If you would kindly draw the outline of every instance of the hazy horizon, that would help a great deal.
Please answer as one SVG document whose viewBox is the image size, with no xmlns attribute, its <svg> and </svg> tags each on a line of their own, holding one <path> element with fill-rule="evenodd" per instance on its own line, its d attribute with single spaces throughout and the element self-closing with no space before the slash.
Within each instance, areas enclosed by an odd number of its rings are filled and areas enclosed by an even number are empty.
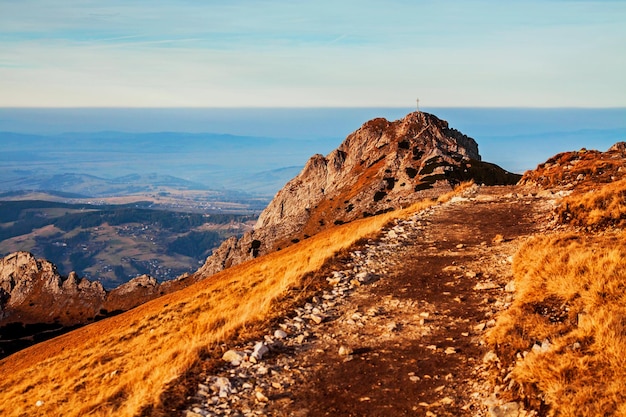
<svg viewBox="0 0 626 417">
<path fill-rule="evenodd" d="M 86 108 L 58 109 L 26 108 L 0 108 L 0 131 L 22 133 L 52 135 L 69 132 L 80 133 L 113 131 L 137 133 L 165 132 L 184 133 L 205 133 L 298 140 L 320 141 L 320 148 L 314 152 L 325 154 L 336 147 L 351 133 L 372 118 L 381 117 L 397 121 L 416 108 L 362 108 L 158 108 Z M 586 148 L 604 150 L 617 141 L 626 141 L 626 108 L 593 109 L 567 108 L 425 108 L 421 109 L 447 121 L 450 126 L 475 139 L 484 160 L 495 163 L 513 172 L 522 172 L 533 167 L 559 152 Z M 295 164 L 303 164 L 301 155 Z"/>
</svg>

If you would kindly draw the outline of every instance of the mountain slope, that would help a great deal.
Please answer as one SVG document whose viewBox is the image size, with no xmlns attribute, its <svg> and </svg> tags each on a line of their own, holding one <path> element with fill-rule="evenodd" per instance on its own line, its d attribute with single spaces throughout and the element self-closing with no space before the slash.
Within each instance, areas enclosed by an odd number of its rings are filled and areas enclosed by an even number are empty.
<svg viewBox="0 0 626 417">
<path fill-rule="evenodd" d="M 382 409 L 372 401 L 403 397 L 404 413 L 471 415 L 625 415 L 623 351 L 625 329 L 623 261 L 623 215 L 591 197 L 600 194 L 623 205 L 626 158 L 611 152 L 583 162 L 591 169 L 584 187 L 578 188 L 566 174 L 575 163 L 562 164 L 551 173 L 550 189 L 485 187 L 477 195 L 448 197 L 449 204 L 424 214 L 422 210 L 435 202 L 332 226 L 293 245 L 235 266 L 187 288 L 0 360 L 0 414 L 9 416 L 32 415 L 171 415 L 173 397 L 162 396 L 168 388 L 184 397 L 199 394 L 197 380 L 191 379 L 193 391 L 181 390 L 179 377 L 193 366 L 213 372 L 223 366 L 229 378 L 234 365 L 219 360 L 224 349 L 235 348 L 235 339 L 255 343 L 278 324 L 312 322 L 313 303 L 327 303 L 324 292 L 346 292 L 324 266 L 325 262 L 360 240 L 359 250 L 346 255 L 340 274 L 363 267 L 379 272 L 367 290 L 377 295 L 349 301 L 341 314 L 320 320 L 324 330 L 303 347 L 321 348 L 310 352 L 315 361 L 271 370 L 269 364 L 261 363 L 267 375 L 311 366 L 317 379 L 305 380 L 313 385 L 300 385 L 295 397 L 312 404 L 332 398 L 323 406 L 346 412 L 380 410 L 387 415 L 393 414 L 393 403 Z M 259 408 L 290 407 L 287 386 L 271 385 L 281 395 L 257 394 L 253 385 L 251 391 Z M 343 324 L 355 330 L 351 336 L 362 345 L 348 346 L 340 358 L 336 328 Z M 542 218 L 525 216 L 537 209 L 536 203 L 558 204 L 559 196 L 567 196 L 553 213 L 548 206 L 542 208 Z M 387 229 L 381 238 L 365 242 L 361 238 L 376 235 L 394 218 L 408 219 Z M 395 350 L 398 339 L 406 331 L 412 344 L 405 350 Z M 606 182 L 603 158 L 610 158 L 614 178 Z M 379 349 L 366 330 L 387 337 Z M 476 302 L 472 316 L 455 316 L 470 303 Z M 358 368 L 368 371 L 365 384 L 357 385 Z M 368 258 L 363 248 L 379 250 L 379 259 Z M 236 396 L 218 398 L 218 402 L 237 404 Z M 522 247 L 510 266 L 510 255 L 517 245 Z M 334 382 L 336 391 L 324 391 L 325 382 Z M 291 351 L 278 343 L 274 355 Z M 346 285 L 361 289 L 363 282 L 357 280 Z M 560 207 L 568 207 L 565 216 L 558 216 Z M 590 220 L 584 215 L 593 209 L 596 215 Z M 204 368 L 196 361 L 202 357 L 208 361 Z M 261 374 L 251 381 L 261 387 Z M 476 350 L 484 342 L 491 351 Z M 539 229 L 541 237 L 526 234 Z M 384 380 L 398 382 L 392 386 L 383 385 Z M 383 308 L 369 311 L 379 301 Z M 420 359 L 436 359 L 435 365 Z M 482 406 L 475 398 L 486 398 Z M 290 404 L 299 411 L 301 403 Z"/>
<path fill-rule="evenodd" d="M 232 265 L 285 247 L 335 225 L 379 213 L 399 209 L 421 199 L 437 196 L 463 181 L 472 180 L 489 185 L 516 183 L 521 176 L 509 173 L 492 164 L 482 162 L 476 141 L 449 127 L 448 123 L 428 113 L 414 112 L 402 119 L 392 122 L 382 119 L 371 120 L 346 138 L 341 145 L 327 156 L 315 155 L 307 163 L 303 170 L 280 190 L 269 205 L 261 214 L 254 230 L 238 240 L 230 239 L 208 260 L 199 273 L 205 275 L 210 275 Z"/>
<path fill-rule="evenodd" d="M 268 321 L 293 301 L 307 297 L 312 275 L 329 259 L 369 234 L 376 233 L 393 218 L 408 216 L 435 202 L 431 198 L 450 190 L 461 181 L 475 177 L 488 183 L 506 183 L 518 180 L 516 176 L 481 161 L 475 141 L 448 127 L 447 123 L 431 115 L 417 112 L 393 123 L 378 118 L 367 123 L 327 157 L 314 156 L 302 172 L 281 191 L 260 218 L 254 231 L 239 240 L 228 240 L 188 282 L 200 281 L 190 287 L 154 300 L 124 314 L 110 318 L 25 350 L 0 361 L 0 371 L 8 377 L 0 383 L 0 414 L 15 415 L 38 413 L 68 415 L 134 415 L 147 406 L 155 404 L 168 383 L 185 371 L 202 353 L 235 336 L 249 337 L 256 332 L 254 326 Z"/>
<path fill-rule="evenodd" d="M 74 328 L 133 308 L 162 295 L 173 292 L 190 285 L 193 281 L 188 274 L 160 284 L 154 278 L 144 275 L 134 278 L 112 290 L 105 290 L 99 281 L 90 281 L 84 278 L 80 278 L 73 272 L 66 277 L 59 274 L 55 265 L 44 259 L 36 259 L 30 252 L 17 252 L 0 259 L 0 358 L 38 342 L 66 332 Z"/>
<path fill-rule="evenodd" d="M 0 361 L 0 368 L 3 378 L 0 382 L 0 415 L 17 416 L 28 414 L 59 415 L 67 416 L 98 415 L 133 416 L 147 405 L 156 404 L 167 384 L 180 375 L 205 351 L 232 337 L 238 332 L 248 332 L 278 312 L 276 303 L 281 300 L 306 296 L 307 276 L 320 269 L 326 260 L 363 237 L 376 232 L 394 216 L 403 216 L 413 212 L 420 207 L 403 212 L 392 213 L 361 220 L 329 230 L 291 247 L 231 268 L 182 290 L 147 303 L 125 313 L 90 325 L 46 342 L 28 348 Z"/>
<path fill-rule="evenodd" d="M 48 269 L 38 277 L 27 278 L 21 283 L 19 270 L 8 268 L 0 280 L 5 289 L 0 305 L 5 311 L 0 317 L 1 349 L 9 353 L 47 335 L 54 335 L 50 329 L 60 332 L 66 327 L 84 324 L 105 316 L 132 308 L 148 300 L 184 287 L 226 268 L 288 246 L 340 224 L 376 214 L 399 209 L 419 200 L 439 195 L 464 180 L 472 179 L 480 183 L 495 184 L 515 182 L 519 177 L 480 160 L 477 142 L 450 127 L 447 123 L 428 113 L 416 112 L 392 123 L 382 118 L 371 120 L 346 138 L 340 146 L 326 157 L 314 155 L 303 170 L 280 191 L 260 216 L 253 232 L 245 234 L 241 239 L 231 238 L 224 243 L 192 277 L 182 277 L 159 284 L 149 277 L 141 277 L 124 286 L 106 293 L 101 288 L 94 293 L 79 289 L 91 285 L 84 279 L 78 287 L 78 276 L 67 280 L 56 273 L 54 266 L 46 264 Z M 136 144 L 130 145 L 113 134 L 116 146 L 130 146 L 127 150 L 137 151 Z M 112 181 L 122 183 L 135 181 L 141 177 L 130 175 Z M 41 262 L 29 258 L 30 269 L 37 269 Z M 62 284 L 71 286 L 73 290 L 61 291 Z M 47 282 L 59 283 L 51 287 Z M 12 261 L 2 260 L 8 266 Z"/>
</svg>

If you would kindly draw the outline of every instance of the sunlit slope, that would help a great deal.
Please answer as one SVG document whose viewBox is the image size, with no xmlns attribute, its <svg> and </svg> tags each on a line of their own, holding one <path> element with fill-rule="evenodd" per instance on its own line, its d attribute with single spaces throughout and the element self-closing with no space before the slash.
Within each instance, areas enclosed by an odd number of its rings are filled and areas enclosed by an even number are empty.
<svg viewBox="0 0 626 417">
<path fill-rule="evenodd" d="M 575 226 L 568 231 L 535 237 L 524 244 L 515 256 L 513 267 L 516 292 L 512 306 L 502 313 L 487 339 L 504 364 L 509 365 L 511 372 L 503 382 L 512 390 L 501 394 L 543 410 L 548 415 L 571 416 L 626 416 L 626 274 L 626 181 L 623 174 L 626 163 L 626 144 L 617 144 L 605 153 L 594 151 L 564 153 L 550 160 L 555 166 L 560 157 L 559 167 L 542 165 L 528 176 L 538 178 L 550 185 L 572 184 L 572 179 L 580 178 L 576 184 L 567 186 L 573 191 L 561 201 L 555 212 L 558 222 Z"/>
<path fill-rule="evenodd" d="M 611 235 L 584 235 L 568 233 L 536 237 L 522 247 L 515 258 L 514 268 L 517 293 L 512 305 L 499 319 L 488 338 L 492 346 L 505 363 L 514 363 L 510 379 L 514 382 L 512 394 L 538 408 L 549 408 L 558 416 L 626 416 L 626 362 L 626 235 L 622 232 Z"/>
<path fill-rule="evenodd" d="M 300 284 L 306 273 L 318 270 L 325 261 L 342 249 L 348 248 L 359 239 L 377 232 L 394 217 L 405 217 L 434 203 L 423 202 L 401 211 L 389 213 L 357 221 L 330 229 L 288 248 L 234 267 L 176 293 L 165 296 L 118 316 L 88 326 L 17 353 L 0 362 L 0 416 L 43 415 L 75 416 L 94 415 L 133 416 L 145 406 L 156 403 L 166 384 L 181 374 L 198 356 L 200 349 L 210 347 L 227 339 L 244 326 L 270 318 L 271 306 Z"/>
</svg>

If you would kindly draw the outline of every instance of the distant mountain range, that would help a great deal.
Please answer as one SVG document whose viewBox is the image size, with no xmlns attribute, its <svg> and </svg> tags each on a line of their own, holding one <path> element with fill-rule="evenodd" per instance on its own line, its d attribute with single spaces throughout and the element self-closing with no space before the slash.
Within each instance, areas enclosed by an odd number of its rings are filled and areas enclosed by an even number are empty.
<svg viewBox="0 0 626 417">
<path fill-rule="evenodd" d="M 200 190 L 209 188 L 202 184 L 167 175 L 163 175 L 154 173 L 145 175 L 137 174 L 130 174 L 120 177 L 109 179 L 82 173 L 36 174 L 17 176 L 2 182 L 2 188 L 13 190 L 39 190 L 75 196 L 77 198 L 84 198 L 117 195 L 125 195 L 146 192 L 158 189 L 160 187 L 170 187 L 182 190 L 189 189 Z"/>
<path fill-rule="evenodd" d="M 3 151 L 0 155 L 0 191 L 41 190 L 79 194 L 92 197 L 146 192 L 162 186 L 185 190 L 227 189 L 271 196 L 301 168 L 311 154 L 328 152 L 337 144 L 332 140 L 298 140 L 205 133 L 199 134 L 164 132 L 158 133 L 129 133 L 117 132 L 71 133 L 56 135 L 35 135 L 10 132 L 0 132 Z"/>
</svg>

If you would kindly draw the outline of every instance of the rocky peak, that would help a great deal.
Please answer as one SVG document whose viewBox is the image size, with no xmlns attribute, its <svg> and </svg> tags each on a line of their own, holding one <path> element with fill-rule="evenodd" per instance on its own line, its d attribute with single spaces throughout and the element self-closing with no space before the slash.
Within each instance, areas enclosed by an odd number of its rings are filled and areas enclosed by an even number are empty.
<svg viewBox="0 0 626 417">
<path fill-rule="evenodd" d="M 389 121 L 383 118 L 370 120 L 346 138 L 338 148 L 326 156 L 316 155 L 309 160 L 300 174 L 286 184 L 261 214 L 253 230 L 237 241 L 229 240 L 212 256 L 198 273 L 206 276 L 232 265 L 284 247 L 313 235 L 326 228 L 370 215 L 400 208 L 423 198 L 439 195 L 461 181 L 476 178 L 479 183 L 515 183 L 520 178 L 492 165 L 481 162 L 477 141 L 448 126 L 447 122 L 425 112 L 414 112 L 397 121 Z"/>
<path fill-rule="evenodd" d="M 3 295 L 0 300 L 0 307 L 4 312 L 4 319 L 27 323 L 51 320 L 56 317 L 61 322 L 67 319 L 71 322 L 72 313 L 65 313 L 65 307 L 73 300 L 77 299 L 84 300 L 88 299 L 97 301 L 97 305 L 88 308 L 90 313 L 99 306 L 105 296 L 105 292 L 100 282 L 91 282 L 85 279 L 81 280 L 72 271 L 66 279 L 58 273 L 56 266 L 47 260 L 37 259 L 29 252 L 17 252 L 0 259 L 0 285 Z M 79 308 L 84 315 L 84 309 Z"/>
<path fill-rule="evenodd" d="M 53 292 L 59 293 L 62 282 L 53 264 L 45 260 L 37 260 L 31 253 L 25 252 L 17 252 L 7 256 L 0 261 L 0 286 L 9 297 L 8 305 L 14 305 L 23 302 L 26 297 L 34 290 L 36 285 L 41 284 Z"/>
</svg>

